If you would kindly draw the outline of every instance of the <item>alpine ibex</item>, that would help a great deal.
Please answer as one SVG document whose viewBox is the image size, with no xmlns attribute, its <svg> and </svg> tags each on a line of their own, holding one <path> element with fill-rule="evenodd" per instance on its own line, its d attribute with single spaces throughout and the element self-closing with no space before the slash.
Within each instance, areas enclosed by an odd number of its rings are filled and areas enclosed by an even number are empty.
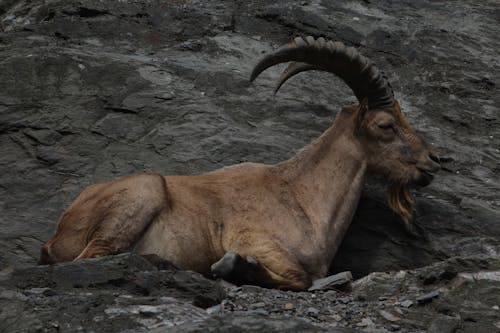
<svg viewBox="0 0 500 333">
<path fill-rule="evenodd" d="M 264 70 L 278 63 L 291 62 L 279 81 L 278 87 L 293 75 L 306 70 L 323 70 L 337 75 L 352 89 L 360 104 L 344 106 L 330 127 L 321 136 L 290 159 L 274 165 L 243 163 L 200 175 L 184 176 L 164 176 L 157 174 L 140 174 L 92 186 L 83 191 L 61 216 L 55 234 L 42 248 L 40 262 L 44 264 L 100 256 L 133 250 L 142 255 L 153 254 L 182 268 L 229 278 L 236 278 L 243 282 L 284 289 L 301 290 L 310 286 L 312 280 L 324 277 L 355 212 L 365 179 L 370 174 L 381 174 L 389 183 L 388 205 L 407 222 L 410 217 L 413 201 L 408 188 L 414 185 L 427 186 L 439 168 L 438 159 L 404 117 L 387 80 L 370 60 L 359 54 L 356 49 L 320 38 L 299 38 L 261 60 L 255 67 L 251 76 L 252 81 Z"/>
</svg>

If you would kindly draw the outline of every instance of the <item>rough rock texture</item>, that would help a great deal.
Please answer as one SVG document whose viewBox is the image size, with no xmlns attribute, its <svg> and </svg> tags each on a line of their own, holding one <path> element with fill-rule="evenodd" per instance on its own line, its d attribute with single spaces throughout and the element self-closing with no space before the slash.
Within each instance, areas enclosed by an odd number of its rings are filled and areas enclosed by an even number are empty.
<svg viewBox="0 0 500 333">
<path fill-rule="evenodd" d="M 431 186 L 415 192 L 417 199 L 413 231 L 409 233 L 386 206 L 384 186 L 376 180 L 368 183 L 353 223 L 333 263 L 332 272 L 350 270 L 357 279 L 371 272 L 406 270 L 424 266 L 435 268 L 449 258 L 498 257 L 500 250 L 500 124 L 498 90 L 500 69 L 499 10 L 497 1 L 326 1 L 117 1 L 9 0 L 0 2 L 0 261 L 0 272 L 5 278 L 13 270 L 38 277 L 47 283 L 33 288 L 52 288 L 57 278 L 34 267 L 41 243 L 50 237 L 60 212 L 88 185 L 137 172 L 156 171 L 168 174 L 193 174 L 244 161 L 274 163 L 289 157 L 328 127 L 340 106 L 355 100 L 347 87 L 326 73 L 305 73 L 289 81 L 274 98 L 272 91 L 279 69 L 267 70 L 253 85 L 247 81 L 252 67 L 263 54 L 299 35 L 325 36 L 357 47 L 387 73 L 408 118 L 442 157 L 443 170 Z M 428 310 L 432 315 L 441 314 L 440 319 L 424 321 L 426 326 L 413 329 L 476 331 L 485 323 L 467 319 L 458 301 L 448 311 Z M 483 281 L 458 288 L 457 295 L 480 307 L 491 305 L 484 298 L 471 295 L 487 295 L 499 282 Z M 20 312 L 35 306 L 37 297 L 20 291 L 31 286 L 9 286 L 5 291 Z M 64 290 L 65 309 L 82 301 L 100 304 L 99 296 L 77 294 L 83 290 L 67 285 Z M 103 315 L 103 331 L 121 331 L 130 326 L 113 326 L 111 316 Z M 341 321 L 343 326 L 369 327 L 374 318 L 363 321 Z M 52 310 L 34 319 L 45 325 L 57 314 Z M 221 320 L 220 325 L 245 325 L 236 317 Z M 164 273 L 154 273 L 149 281 L 156 288 Z M 326 303 L 310 303 L 317 311 Z M 1 311 L 0 320 L 13 315 Z M 441 282 L 439 276 L 429 286 Z"/>
<path fill-rule="evenodd" d="M 0 280 L 0 332 L 26 332 L 60 330 L 70 332 L 79 330 L 101 332 L 118 332 L 126 329 L 153 328 L 160 326 L 170 326 L 205 319 L 207 315 L 205 308 L 221 303 L 225 295 L 223 288 L 211 280 L 204 279 L 199 273 L 171 270 L 160 270 L 141 257 L 129 254 L 121 255 L 68 263 L 51 266 L 42 266 L 17 270 Z"/>
<path fill-rule="evenodd" d="M 11 273 L 0 276 L 0 332 L 11 332 L 162 332 L 332 332 L 336 333 L 401 331 L 406 332 L 494 332 L 500 328 L 500 257 L 472 257 L 454 258 L 415 270 L 384 273 L 380 272 L 372 273 L 354 282 L 350 289 L 304 292 L 286 292 L 251 286 L 236 287 L 222 281 L 209 280 L 196 273 L 167 269 L 159 269 L 134 253 L 61 264 L 17 269 Z"/>
</svg>

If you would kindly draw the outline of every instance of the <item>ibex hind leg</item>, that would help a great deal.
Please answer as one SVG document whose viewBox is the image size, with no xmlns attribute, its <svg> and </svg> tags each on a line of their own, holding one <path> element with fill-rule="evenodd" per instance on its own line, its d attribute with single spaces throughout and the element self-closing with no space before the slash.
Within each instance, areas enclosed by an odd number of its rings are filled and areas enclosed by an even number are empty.
<svg viewBox="0 0 500 333">
<path fill-rule="evenodd" d="M 124 252 L 131 249 L 140 238 L 152 222 L 162 211 L 168 207 L 168 199 L 167 190 L 164 178 L 158 174 L 141 174 L 120 179 L 111 183 L 102 189 L 85 204 L 90 204 L 91 218 L 96 219 L 94 229 L 89 233 L 88 242 L 86 246 L 76 259 L 96 257 Z"/>
</svg>

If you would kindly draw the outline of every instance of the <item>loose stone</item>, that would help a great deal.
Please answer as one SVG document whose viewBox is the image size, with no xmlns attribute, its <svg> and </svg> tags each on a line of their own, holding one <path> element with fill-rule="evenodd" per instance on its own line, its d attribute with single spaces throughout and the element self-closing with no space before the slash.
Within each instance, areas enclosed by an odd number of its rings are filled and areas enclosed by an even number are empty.
<svg viewBox="0 0 500 333">
<path fill-rule="evenodd" d="M 384 310 L 380 310 L 379 313 L 383 318 L 387 320 L 393 322 L 398 321 L 402 318 L 396 316 L 389 312 Z"/>
<path fill-rule="evenodd" d="M 439 297 L 439 290 L 434 290 L 417 298 L 417 303 L 420 305 L 426 304 L 430 302 L 434 299 L 438 297 Z"/>
</svg>

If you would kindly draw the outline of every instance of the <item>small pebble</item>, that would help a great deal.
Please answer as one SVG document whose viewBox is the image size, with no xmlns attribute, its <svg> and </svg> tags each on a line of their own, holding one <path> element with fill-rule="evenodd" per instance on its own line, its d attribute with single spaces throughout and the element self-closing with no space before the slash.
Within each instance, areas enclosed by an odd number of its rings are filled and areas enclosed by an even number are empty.
<svg viewBox="0 0 500 333">
<path fill-rule="evenodd" d="M 500 310 L 500 307 L 497 305 L 495 305 L 491 307 L 493 308 L 491 309 L 496 310 Z"/>
<path fill-rule="evenodd" d="M 249 310 L 246 312 L 250 315 L 254 314 L 261 315 L 266 315 L 266 316 L 270 314 L 264 309 L 260 308 L 258 309 L 253 310 Z"/>
<path fill-rule="evenodd" d="M 177 300 L 173 297 L 167 296 L 162 296 L 164 297 L 160 297 L 160 299 L 162 302 L 163 303 L 171 303 L 176 301 Z"/>
<path fill-rule="evenodd" d="M 363 318 L 361 321 L 356 324 L 359 327 L 368 327 L 373 326 L 375 325 L 373 321 L 369 318 Z"/>
<path fill-rule="evenodd" d="M 291 310 L 295 308 L 294 304 L 290 303 L 287 303 L 282 307 L 286 310 Z"/>
<path fill-rule="evenodd" d="M 339 303 L 346 304 L 351 302 L 351 298 L 349 297 L 339 297 L 341 298 L 337 298 L 337 300 Z"/>
<path fill-rule="evenodd" d="M 382 317 L 389 321 L 394 322 L 394 321 L 398 321 L 402 318 L 396 316 L 389 312 L 384 310 L 380 310 L 379 313 Z"/>
<path fill-rule="evenodd" d="M 146 305 L 139 305 L 138 307 L 138 311 L 141 315 L 148 316 L 153 316 L 156 314 L 160 313 L 163 309 L 163 307 L 162 306 Z"/>
<path fill-rule="evenodd" d="M 210 307 L 206 309 L 207 314 L 212 315 L 217 314 L 221 312 L 222 312 L 222 308 L 221 304 L 217 304 L 217 305 Z"/>
<path fill-rule="evenodd" d="M 413 305 L 413 301 L 409 300 L 406 300 L 402 302 L 401 301 L 400 305 L 406 308 L 408 308 L 412 306 Z"/>
<path fill-rule="evenodd" d="M 315 316 L 319 314 L 320 310 L 316 308 L 312 307 L 308 307 L 310 308 L 307 308 L 306 312 L 308 315 Z"/>
<path fill-rule="evenodd" d="M 49 288 L 32 288 L 28 290 L 26 290 L 26 293 L 37 295 L 49 296 L 53 296 L 57 295 L 57 292 Z"/>
<path fill-rule="evenodd" d="M 426 304 L 430 302 L 434 299 L 438 297 L 439 297 L 439 290 L 434 290 L 417 298 L 417 303 L 420 305 Z"/>
<path fill-rule="evenodd" d="M 254 303 L 249 306 L 250 309 L 264 308 L 267 305 L 263 302 L 256 302 L 258 303 Z"/>
<path fill-rule="evenodd" d="M 398 307 L 394 307 L 394 311 L 398 313 L 400 315 L 404 315 L 404 312 Z"/>
<path fill-rule="evenodd" d="M 338 315 L 339 314 L 335 314 L 331 316 L 332 319 L 338 322 L 342 320 L 342 316 Z"/>
<path fill-rule="evenodd" d="M 54 296 L 58 295 L 59 294 L 55 291 L 51 289 L 48 289 L 44 291 L 43 294 L 45 296 L 49 296 L 47 297 Z"/>
<path fill-rule="evenodd" d="M 329 298 L 333 298 L 337 296 L 338 292 L 333 290 L 329 290 L 325 292 L 324 295 L 325 296 Z"/>
</svg>

